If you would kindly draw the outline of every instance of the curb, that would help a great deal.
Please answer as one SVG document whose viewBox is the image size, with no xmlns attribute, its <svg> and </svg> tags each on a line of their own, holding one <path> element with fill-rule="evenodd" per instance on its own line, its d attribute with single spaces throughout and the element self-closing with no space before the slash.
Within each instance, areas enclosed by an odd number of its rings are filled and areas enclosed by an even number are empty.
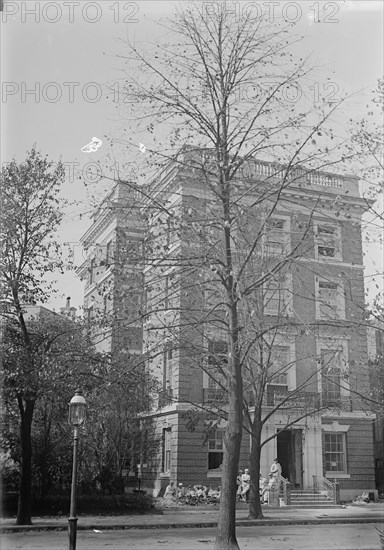
<svg viewBox="0 0 384 550">
<path fill-rule="evenodd" d="M 298 520 L 294 519 L 272 519 L 250 520 L 241 520 L 236 522 L 236 527 L 245 526 L 260 526 L 307 525 L 332 524 L 346 524 L 383 523 L 383 518 L 373 517 L 360 518 L 336 518 L 302 519 Z M 196 522 L 194 523 L 138 524 L 117 524 L 105 525 L 95 524 L 81 525 L 81 523 L 77 525 L 77 530 L 86 531 L 95 529 L 107 531 L 114 530 L 151 529 L 169 529 L 192 528 L 213 528 L 217 527 L 217 522 Z M 68 525 L 47 525 L 37 524 L 39 525 L 19 526 L 14 525 L 10 526 L 2 526 L 0 532 L 4 533 L 9 532 L 48 531 L 68 531 Z"/>
</svg>

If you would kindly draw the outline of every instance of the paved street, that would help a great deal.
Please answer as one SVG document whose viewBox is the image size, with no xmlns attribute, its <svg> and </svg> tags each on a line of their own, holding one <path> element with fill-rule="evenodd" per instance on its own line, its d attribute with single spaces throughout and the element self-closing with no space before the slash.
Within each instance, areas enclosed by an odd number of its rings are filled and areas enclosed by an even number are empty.
<svg viewBox="0 0 384 550">
<path fill-rule="evenodd" d="M 349 505 L 332 508 L 299 508 L 291 507 L 263 508 L 264 520 L 248 520 L 248 506 L 240 502 L 236 511 L 236 523 L 251 526 L 259 524 L 273 525 L 298 523 L 302 524 L 309 523 L 315 524 L 332 523 L 372 523 L 377 522 L 382 525 L 384 517 L 384 503 L 380 502 L 362 506 Z M 99 516 L 80 515 L 78 522 L 78 530 L 90 530 L 94 528 L 100 530 L 148 528 L 169 528 L 186 527 L 190 528 L 215 527 L 218 520 L 219 506 L 204 506 L 194 507 L 182 506 L 176 508 L 166 509 L 160 514 Z M 68 522 L 66 514 L 59 516 L 34 517 L 32 530 L 67 530 Z M 4 531 L 21 531 L 30 529 L 26 526 L 15 526 L 15 517 L 11 518 L 2 518 L 0 528 Z"/>
<path fill-rule="evenodd" d="M 377 524 L 337 525 L 320 525 L 255 526 L 237 528 L 238 541 L 242 550 L 380 550 L 380 543 L 376 529 Z M 187 529 L 139 529 L 104 531 L 100 532 L 90 531 L 78 531 L 77 550 L 152 550 L 161 548 L 165 550 L 187 550 L 212 549 L 215 535 L 215 529 L 209 528 L 202 529 L 191 528 Z M 1 540 L 1 550 L 68 550 L 68 538 L 65 532 L 50 531 L 26 532 L 3 534 Z"/>
</svg>

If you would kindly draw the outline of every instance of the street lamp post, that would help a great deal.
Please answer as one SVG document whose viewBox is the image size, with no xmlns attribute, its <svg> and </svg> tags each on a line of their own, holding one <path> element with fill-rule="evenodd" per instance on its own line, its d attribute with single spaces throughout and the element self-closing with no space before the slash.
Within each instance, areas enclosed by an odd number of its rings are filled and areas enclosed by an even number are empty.
<svg viewBox="0 0 384 550">
<path fill-rule="evenodd" d="M 70 513 L 68 520 L 69 550 L 76 550 L 76 535 L 77 528 L 76 505 L 77 473 L 77 462 L 78 436 L 79 428 L 84 421 L 85 415 L 86 402 L 83 396 L 81 390 L 76 390 L 75 395 L 71 400 L 69 404 L 69 423 L 74 427 L 73 450 L 73 458 L 72 479 L 71 490 Z"/>
</svg>

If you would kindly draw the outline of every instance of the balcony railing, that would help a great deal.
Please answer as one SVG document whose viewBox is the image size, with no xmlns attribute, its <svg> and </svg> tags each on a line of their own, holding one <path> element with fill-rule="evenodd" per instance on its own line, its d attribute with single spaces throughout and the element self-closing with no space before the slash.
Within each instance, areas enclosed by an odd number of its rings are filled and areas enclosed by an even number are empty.
<svg viewBox="0 0 384 550">
<path fill-rule="evenodd" d="M 204 403 L 212 403 L 216 402 L 221 403 L 226 403 L 228 400 L 228 393 L 224 390 L 220 388 L 204 388 L 203 393 L 203 399 Z"/>
<path fill-rule="evenodd" d="M 343 181 L 341 177 L 336 175 L 332 175 L 320 172 L 311 172 L 307 174 L 308 182 L 312 185 L 317 185 L 339 189 L 343 187 Z"/>
<path fill-rule="evenodd" d="M 352 411 L 352 404 L 350 396 L 328 396 L 324 393 L 322 396 L 322 406 L 327 408 L 350 412 Z"/>
<path fill-rule="evenodd" d="M 267 394 L 265 404 L 268 406 L 272 406 L 281 408 L 285 408 L 315 409 L 326 408 L 349 412 L 352 410 L 352 405 L 350 396 L 328 397 L 316 392 L 293 392 L 278 390 Z"/>
<path fill-rule="evenodd" d="M 291 170 L 289 174 L 290 181 L 295 181 L 300 185 L 305 185 L 326 187 L 335 191 L 342 190 L 348 182 L 348 189 L 352 190 L 353 196 L 358 196 L 358 185 L 354 178 L 350 176 L 342 176 L 332 173 L 319 170 L 312 170 L 299 167 Z M 270 163 L 254 159 L 248 159 L 241 168 L 242 175 L 246 178 L 256 178 L 269 179 L 274 178 L 281 179 L 285 174 L 286 167 L 277 163 Z"/>
<path fill-rule="evenodd" d="M 315 392 L 302 392 L 276 391 L 267 396 L 267 405 L 282 408 L 287 408 L 294 409 L 292 408 L 307 409 L 318 409 L 320 405 L 320 395 Z"/>
<path fill-rule="evenodd" d="M 264 405 L 269 406 L 278 407 L 282 409 L 295 409 L 316 410 L 322 408 L 330 408 L 349 412 L 353 409 L 350 396 L 342 396 L 336 399 L 335 398 L 329 399 L 316 392 L 301 392 L 278 390 L 280 391 L 267 392 L 264 399 Z M 224 390 L 220 388 L 204 388 L 203 393 L 203 403 L 219 403 L 224 404 L 228 402 L 228 393 Z M 252 392 L 247 392 L 247 399 L 250 406 L 254 406 L 254 401 Z"/>
</svg>

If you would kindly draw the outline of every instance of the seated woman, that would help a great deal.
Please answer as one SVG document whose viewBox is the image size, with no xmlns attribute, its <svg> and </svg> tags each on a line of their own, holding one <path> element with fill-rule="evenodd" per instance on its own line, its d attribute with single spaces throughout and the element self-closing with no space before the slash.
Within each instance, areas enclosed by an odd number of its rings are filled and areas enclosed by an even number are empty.
<svg viewBox="0 0 384 550">
<path fill-rule="evenodd" d="M 164 495 L 164 498 L 171 499 L 175 498 L 176 496 L 176 489 L 172 480 L 169 485 L 166 487 Z"/>
</svg>

